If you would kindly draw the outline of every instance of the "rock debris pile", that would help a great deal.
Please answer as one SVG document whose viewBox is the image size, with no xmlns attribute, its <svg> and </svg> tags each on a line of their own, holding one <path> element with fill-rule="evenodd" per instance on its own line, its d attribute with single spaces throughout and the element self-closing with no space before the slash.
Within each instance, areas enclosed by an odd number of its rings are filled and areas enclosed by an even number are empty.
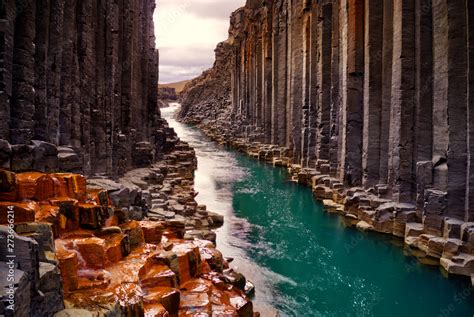
<svg viewBox="0 0 474 317">
<path fill-rule="evenodd" d="M 12 234 L 14 247 L 9 251 L 7 243 L 1 243 L 0 254 L 2 259 L 7 259 L 10 251 L 14 253 L 15 299 L 15 313 L 7 310 L 7 297 L 4 291 L 0 313 L 13 316 L 48 316 L 75 316 L 80 313 L 86 316 L 192 316 L 199 314 L 222 316 L 254 316 L 252 304 L 246 295 L 254 288 L 241 274 L 233 271 L 215 246 L 215 234 L 210 230 L 223 224 L 223 218 L 194 202 L 193 172 L 196 167 L 195 151 L 182 141 L 159 163 L 129 172 L 115 181 L 105 178 L 86 178 L 80 174 L 27 172 L 16 174 L 6 170 L 0 170 L 0 224 L 0 236 L 3 242 Z M 8 210 L 13 210 L 14 220 L 7 219 Z M 10 263 L 1 261 L 0 266 L 6 268 Z M 8 286 L 2 285 L 2 291 Z"/>
</svg>

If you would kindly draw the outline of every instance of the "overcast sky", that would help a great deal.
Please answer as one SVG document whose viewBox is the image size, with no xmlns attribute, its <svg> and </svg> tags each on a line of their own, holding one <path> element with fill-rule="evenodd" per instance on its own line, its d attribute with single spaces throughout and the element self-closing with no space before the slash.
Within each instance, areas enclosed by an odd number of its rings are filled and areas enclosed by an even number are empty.
<svg viewBox="0 0 474 317">
<path fill-rule="evenodd" d="M 226 40 L 229 26 L 229 17 L 232 12 L 245 4 L 245 0 L 156 0 L 157 6 L 155 13 L 155 31 L 157 38 L 157 45 L 160 51 L 160 83 L 169 83 L 193 78 L 199 75 L 205 70 L 212 66 L 214 59 L 214 50 L 218 42 Z"/>
</svg>

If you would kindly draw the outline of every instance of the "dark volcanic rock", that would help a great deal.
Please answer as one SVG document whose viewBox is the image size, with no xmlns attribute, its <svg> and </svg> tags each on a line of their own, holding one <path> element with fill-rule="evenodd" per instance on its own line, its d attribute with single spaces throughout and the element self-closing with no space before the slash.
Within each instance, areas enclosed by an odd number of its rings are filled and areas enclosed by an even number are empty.
<svg viewBox="0 0 474 317">
<path fill-rule="evenodd" d="M 232 47 L 231 43 L 228 41 L 219 44 L 216 50 L 216 60 L 213 67 L 209 70 L 205 71 L 202 75 L 188 83 L 180 94 L 181 109 L 179 115 L 180 118 L 188 123 L 197 124 L 213 122 L 213 124 L 218 124 L 222 123 L 227 125 L 222 131 L 224 132 L 232 127 L 229 123 L 236 124 L 236 122 L 230 118 L 232 112 L 231 91 Z"/>
<path fill-rule="evenodd" d="M 176 94 L 176 89 L 171 87 L 161 87 L 159 88 L 158 89 L 158 95 L 160 100 L 169 101 L 177 101 L 178 99 L 177 92 Z"/>
<path fill-rule="evenodd" d="M 95 173 L 120 174 L 133 167 L 132 154 L 136 143 L 150 142 L 152 157 L 159 157 L 166 143 L 166 135 L 157 137 L 164 124 L 157 106 L 158 61 L 153 24 L 154 0 L 124 1 L 30 0 L 21 1 L 7 0 L 0 4 L 1 31 L 0 36 L 0 118 L 0 165 L 15 170 L 36 169 L 42 171 L 69 170 L 90 174 Z M 60 148 L 57 158 L 52 145 L 73 149 L 74 154 Z M 7 141 L 14 146 L 11 152 Z"/>
<path fill-rule="evenodd" d="M 474 257 L 470 230 L 463 235 L 462 225 L 467 226 L 474 220 L 474 165 L 472 159 L 474 144 L 472 107 L 474 98 L 474 73 L 471 69 L 474 64 L 474 1 L 430 1 L 322 0 L 318 1 L 250 0 L 231 15 L 228 40 L 217 46 L 215 66 L 187 84 L 181 95 L 181 120 L 198 125 L 211 138 L 273 165 L 288 167 L 293 181 L 311 186 L 315 197 L 323 202 L 328 211 L 342 214 L 348 222 L 361 228 L 405 237 L 405 243 L 411 247 L 417 247 L 430 256 L 441 259 L 440 263 L 449 273 L 469 275 L 474 271 Z M 459 239 L 460 234 L 462 242 L 446 243 L 446 239 Z"/>
<path fill-rule="evenodd" d="M 186 85 L 180 99 L 182 106 L 180 117 L 183 121 L 198 124 L 218 141 L 227 142 L 240 138 L 251 147 L 251 141 L 288 147 L 290 162 L 306 168 L 316 168 L 319 173 L 336 178 L 347 186 L 376 190 L 380 195 L 398 202 L 416 205 L 419 221 L 425 212 L 436 217 L 428 217 L 437 227 L 445 216 L 470 222 L 474 217 L 474 173 L 470 155 L 474 149 L 471 108 L 474 94 L 471 74 L 468 70 L 474 59 L 472 55 L 472 15 L 474 7 L 463 2 L 403 1 L 379 1 L 347 0 L 295 1 L 282 0 L 278 1 L 250 1 L 231 15 L 228 40 L 217 46 L 215 66 Z"/>
</svg>

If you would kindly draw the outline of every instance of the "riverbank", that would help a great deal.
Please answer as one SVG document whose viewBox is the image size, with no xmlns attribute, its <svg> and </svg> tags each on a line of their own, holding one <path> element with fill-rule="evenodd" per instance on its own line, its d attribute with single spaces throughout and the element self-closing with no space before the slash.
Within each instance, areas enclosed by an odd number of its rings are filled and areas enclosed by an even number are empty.
<svg viewBox="0 0 474 317">
<path fill-rule="evenodd" d="M 104 177 L 86 178 L 78 174 L 50 174 L 31 172 L 17 174 L 2 170 L 1 204 L 2 212 L 11 207 L 15 215 L 14 254 L 19 265 L 15 273 L 19 287 L 14 291 L 15 305 L 13 310 L 4 309 L 1 314 L 27 316 L 33 312 L 39 316 L 47 315 L 66 316 L 81 314 L 85 316 L 99 315 L 170 316 L 197 312 L 246 316 L 254 316 L 252 303 L 245 294 L 251 292 L 251 287 L 242 275 L 230 269 L 227 261 L 215 247 L 215 234 L 212 230 L 222 225 L 223 217 L 207 210 L 205 206 L 196 204 L 193 178 L 196 165 L 195 151 L 186 142 L 179 142 L 153 166 L 132 170 L 115 180 Z M 9 228 L 2 226 L 1 234 L 5 239 L 9 234 Z M 3 218 L 1 224 L 6 224 L 8 220 Z"/>
<path fill-rule="evenodd" d="M 295 164 L 289 149 L 281 146 L 248 141 L 246 137 L 235 137 L 234 124 L 187 115 L 183 121 L 189 124 L 195 124 L 207 136 L 220 144 L 229 146 L 256 159 L 274 166 L 280 166 L 288 169 L 290 176 L 293 181 L 311 188 L 316 199 L 324 204 L 326 211 L 343 216 L 347 224 L 364 231 L 373 231 L 384 234 L 392 235 L 403 240 L 404 248 L 417 255 L 421 262 L 440 265 L 446 273 L 465 276 L 474 281 L 474 223 L 461 221 L 454 219 L 442 219 L 440 223 L 433 223 L 433 218 L 427 217 L 423 218 L 421 213 L 414 204 L 399 204 L 388 198 L 387 187 L 382 186 L 368 190 L 357 187 L 347 187 L 333 172 L 328 161 L 322 160 L 317 161 L 315 168 L 306 168 L 299 164 Z M 434 190 L 428 201 L 429 207 L 434 209 L 439 198 Z"/>
<path fill-rule="evenodd" d="M 311 188 L 291 181 L 286 167 L 277 168 L 213 141 L 204 135 L 199 128 L 169 121 L 179 135 L 194 147 L 199 161 L 196 176 L 197 199 L 201 203 L 220 206 L 212 209 L 225 211 L 226 227 L 218 230 L 218 247 L 225 254 L 235 258 L 231 265 L 238 265 L 239 270 L 255 283 L 256 291 L 253 305 L 270 304 L 283 316 L 325 316 L 338 315 L 391 316 L 472 316 L 474 300 L 470 282 L 460 277 L 445 278 L 436 266 L 424 265 L 400 247 L 404 241 L 391 235 L 364 232 L 345 225 L 342 217 L 326 213 L 326 208 L 314 198 Z"/>
</svg>

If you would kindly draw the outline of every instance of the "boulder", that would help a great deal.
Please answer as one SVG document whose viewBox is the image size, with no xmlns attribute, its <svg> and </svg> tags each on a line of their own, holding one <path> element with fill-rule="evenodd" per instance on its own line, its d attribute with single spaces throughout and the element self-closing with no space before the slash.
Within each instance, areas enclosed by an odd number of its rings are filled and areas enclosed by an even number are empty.
<svg viewBox="0 0 474 317">
<path fill-rule="evenodd" d="M 33 222 L 31 223 L 21 223 L 15 225 L 15 231 L 19 234 L 34 239 L 38 243 L 39 251 L 38 255 L 40 261 L 45 262 L 50 262 L 55 263 L 55 249 L 52 224 L 48 223 L 43 223 Z"/>
<path fill-rule="evenodd" d="M 132 152 L 133 165 L 140 168 L 149 166 L 153 163 L 154 159 L 155 152 L 150 142 L 140 142 L 136 144 L 135 144 L 134 148 Z"/>
<path fill-rule="evenodd" d="M 439 237 L 432 237 L 428 242 L 428 250 L 427 254 L 432 257 L 435 258 L 441 258 L 444 251 L 444 247 L 446 243 L 446 239 Z"/>
<path fill-rule="evenodd" d="M 35 147 L 32 145 L 19 144 L 17 145 L 12 145 L 12 150 L 11 167 L 12 171 L 18 172 L 25 171 L 29 171 L 33 170 L 33 166 L 35 157 Z"/>
<path fill-rule="evenodd" d="M 374 229 L 375 228 L 371 225 L 364 221 L 359 221 L 356 225 L 357 229 L 358 229 L 362 231 L 369 231 Z"/>
<path fill-rule="evenodd" d="M 146 294 L 143 299 L 146 307 L 150 308 L 152 304 L 160 304 L 169 314 L 173 315 L 177 315 L 179 311 L 180 303 L 180 293 L 177 289 L 168 287 L 155 287 L 146 289 Z"/>
<path fill-rule="evenodd" d="M 33 168 L 38 171 L 46 172 L 50 172 L 57 171 L 59 165 L 58 158 L 58 151 L 57 147 L 53 144 L 41 141 L 33 140 L 32 144 L 34 147 L 34 157 Z"/>
<path fill-rule="evenodd" d="M 461 240 L 457 239 L 450 238 L 445 241 L 442 257 L 444 258 L 451 259 L 452 257 L 461 253 L 462 247 L 463 244 Z"/>
<path fill-rule="evenodd" d="M 470 277 L 474 272 L 474 256 L 469 254 L 461 253 L 449 259 L 445 258 L 441 258 L 440 262 L 442 267 L 449 273 L 452 274 L 462 275 Z"/>
<path fill-rule="evenodd" d="M 438 236 L 442 236 L 443 234 L 443 227 L 444 217 L 436 214 L 432 214 L 426 213 L 423 217 L 423 223 L 424 229 L 423 229 L 425 233 L 432 234 Z"/>
<path fill-rule="evenodd" d="M 452 218 L 447 218 L 444 220 L 443 237 L 447 239 L 449 238 L 460 239 L 461 237 L 461 226 L 464 222 L 460 220 Z"/>
<path fill-rule="evenodd" d="M 10 171 L 4 169 L 0 169 L 0 199 L 3 200 L 16 200 L 16 196 L 15 191 L 17 183 L 16 180 L 16 174 Z"/>
<path fill-rule="evenodd" d="M 407 223 L 411 223 L 416 221 L 417 220 L 417 216 L 415 211 L 401 211 L 403 212 L 398 212 L 395 218 L 394 217 L 393 228 L 393 235 L 403 238 L 405 237 L 405 228 Z"/>
<path fill-rule="evenodd" d="M 83 163 L 81 158 L 75 151 L 75 150 L 69 147 L 60 146 L 58 149 L 58 167 L 60 171 L 71 172 L 81 172 L 83 168 Z"/>
<path fill-rule="evenodd" d="M 187 240 L 192 240 L 197 239 L 206 240 L 210 241 L 215 244 L 216 242 L 216 234 L 214 231 L 208 230 L 190 230 L 185 232 L 184 239 Z"/>
<path fill-rule="evenodd" d="M 10 169 L 11 167 L 10 163 L 11 165 L 12 148 L 9 142 L 3 139 L 0 139 L 0 168 Z"/>
<path fill-rule="evenodd" d="M 472 222 L 466 222 L 468 223 L 463 223 L 461 226 L 461 239 L 464 243 L 464 247 L 467 253 L 472 254 L 474 255 L 474 223 Z"/>
<path fill-rule="evenodd" d="M 222 278 L 226 283 L 230 284 L 244 292 L 247 282 L 245 276 L 237 272 L 232 269 L 227 269 L 223 271 Z"/>
<path fill-rule="evenodd" d="M 447 192 L 442 191 L 433 189 L 426 189 L 424 196 L 424 213 L 430 215 L 443 215 L 447 207 Z"/>
<path fill-rule="evenodd" d="M 406 223 L 405 230 L 405 238 L 404 240 L 406 245 L 413 245 L 416 241 L 419 236 L 423 233 L 423 224 L 419 223 L 411 222 L 410 223 Z"/>
</svg>

